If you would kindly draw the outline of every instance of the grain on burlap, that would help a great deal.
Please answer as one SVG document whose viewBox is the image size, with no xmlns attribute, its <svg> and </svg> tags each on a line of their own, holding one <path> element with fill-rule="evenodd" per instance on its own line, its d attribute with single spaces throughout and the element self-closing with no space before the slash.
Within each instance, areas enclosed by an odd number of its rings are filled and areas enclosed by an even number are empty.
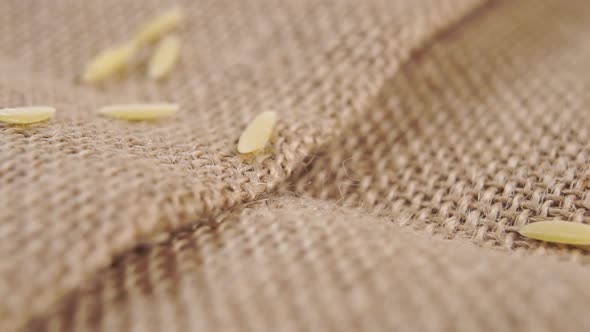
<svg viewBox="0 0 590 332">
<path fill-rule="evenodd" d="M 590 99 L 585 92 L 590 83 L 586 75 L 581 75 L 590 65 L 590 46 L 583 42 L 590 28 L 590 22 L 584 14 L 590 7 L 583 1 L 570 3 L 566 6 L 557 1 L 528 2 L 518 1 L 511 4 L 500 2 L 465 23 L 454 28 L 425 51 L 409 61 L 395 77 L 384 85 L 366 117 L 345 130 L 345 135 L 315 155 L 309 167 L 299 170 L 286 190 L 335 201 L 343 205 L 361 207 L 387 217 L 396 222 L 450 238 L 465 237 L 485 246 L 552 254 L 587 263 L 590 258 L 585 250 L 562 246 L 550 246 L 522 239 L 512 230 L 530 221 L 550 219 L 590 222 L 590 163 Z"/>
<path fill-rule="evenodd" d="M 54 122 L 28 127 L 0 127 L 0 253 L 4 259 L 0 265 L 0 326 L 5 330 L 26 324 L 30 330 L 231 330 L 276 331 L 326 330 L 343 331 L 400 329 L 465 331 L 482 330 L 582 330 L 590 325 L 585 318 L 587 267 L 546 257 L 519 257 L 510 254 L 549 253 L 585 262 L 587 252 L 563 246 L 553 247 L 517 238 L 511 228 L 539 218 L 559 218 L 587 222 L 588 141 L 584 70 L 589 67 L 584 39 L 590 27 L 584 14 L 590 9 L 584 1 L 504 1 L 481 7 L 481 0 L 413 1 L 185 1 L 190 23 L 182 33 L 187 45 L 178 72 L 162 86 L 145 80 L 140 73 L 96 91 L 79 85 L 73 79 L 94 53 L 128 37 L 141 21 L 163 7 L 162 1 L 10 1 L 0 3 L 0 51 L 0 103 L 5 104 L 41 103 L 56 105 L 61 112 Z M 273 154 L 252 162 L 235 156 L 235 143 L 243 127 L 256 113 L 275 109 L 282 117 Z M 94 116 L 98 105 L 135 101 L 172 101 L 184 105 L 178 117 L 157 123 L 128 124 Z M 174 230 L 171 240 L 133 250 L 138 244 Z M 406 225 L 438 235 L 412 234 L 392 223 Z M 472 243 L 506 250 L 501 253 L 475 247 Z M 290 192 L 314 198 L 295 199 Z M 439 234 L 456 240 L 442 243 Z M 68 24 L 55 24 L 57 16 Z"/>
</svg>

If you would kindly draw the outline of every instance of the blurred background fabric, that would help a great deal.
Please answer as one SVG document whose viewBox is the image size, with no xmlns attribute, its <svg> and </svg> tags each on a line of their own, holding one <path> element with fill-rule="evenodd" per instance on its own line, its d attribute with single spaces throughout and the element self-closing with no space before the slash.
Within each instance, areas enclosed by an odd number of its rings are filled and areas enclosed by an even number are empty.
<svg viewBox="0 0 590 332">
<path fill-rule="evenodd" d="M 58 111 L 53 121 L 27 126 L 0 125 L 0 331 L 443 331 L 581 331 L 590 329 L 589 255 L 587 249 L 523 239 L 514 230 L 530 222 L 551 219 L 590 223 L 590 96 L 590 2 L 546 0 L 209 0 L 168 2 L 152 0 L 0 0 L 0 106 L 53 105 Z M 142 23 L 174 5 L 180 5 L 188 17 L 180 33 L 183 45 L 180 64 L 164 83 L 151 82 L 141 70 L 97 88 L 80 84 L 79 76 L 86 63 L 102 50 L 129 39 Z M 270 153 L 253 159 L 237 156 L 236 141 L 251 118 L 268 109 L 276 111 L 280 118 Z M 178 114 L 162 121 L 130 123 L 96 116 L 100 106 L 130 102 L 176 102 L 182 106 Z"/>
</svg>

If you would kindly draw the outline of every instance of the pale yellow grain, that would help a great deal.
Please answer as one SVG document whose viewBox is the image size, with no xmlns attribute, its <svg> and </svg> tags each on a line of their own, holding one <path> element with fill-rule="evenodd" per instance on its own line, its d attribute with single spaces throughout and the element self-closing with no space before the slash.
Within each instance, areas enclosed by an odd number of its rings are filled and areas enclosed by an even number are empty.
<svg viewBox="0 0 590 332">
<path fill-rule="evenodd" d="M 168 33 L 178 28 L 184 19 L 183 11 L 178 7 L 166 11 L 154 18 L 143 26 L 136 35 L 134 39 L 136 44 L 142 46 L 154 43 Z"/>
<path fill-rule="evenodd" d="M 28 107 L 8 108 L 0 109 L 0 121 L 3 122 L 13 124 L 27 124 L 45 121 L 52 117 L 56 112 L 55 108 L 47 106 L 32 106 Z"/>
<path fill-rule="evenodd" d="M 541 221 L 528 224 L 519 229 L 519 233 L 524 236 L 530 238 L 555 243 L 559 243 L 575 245 L 590 245 L 590 225 L 575 222 L 561 221 Z"/>
<path fill-rule="evenodd" d="M 178 111 L 180 105 L 174 104 L 161 103 L 159 104 L 127 104 L 107 106 L 99 109 L 99 113 L 103 115 L 115 118 L 127 120 L 154 120 L 172 115 Z"/>
<path fill-rule="evenodd" d="M 160 41 L 150 61 L 148 71 L 148 75 L 151 79 L 158 80 L 163 78 L 168 75 L 178 60 L 181 42 L 179 37 L 171 34 Z"/>
<path fill-rule="evenodd" d="M 257 152 L 264 149 L 271 137 L 277 120 L 277 114 L 274 112 L 263 112 L 256 117 L 246 128 L 239 138 L 238 147 L 238 152 L 243 154 Z"/>
<path fill-rule="evenodd" d="M 101 53 L 86 66 L 82 78 L 83 82 L 91 84 L 98 83 L 104 80 L 122 72 L 127 69 L 136 50 L 134 43 L 127 43 L 106 50 Z"/>
</svg>

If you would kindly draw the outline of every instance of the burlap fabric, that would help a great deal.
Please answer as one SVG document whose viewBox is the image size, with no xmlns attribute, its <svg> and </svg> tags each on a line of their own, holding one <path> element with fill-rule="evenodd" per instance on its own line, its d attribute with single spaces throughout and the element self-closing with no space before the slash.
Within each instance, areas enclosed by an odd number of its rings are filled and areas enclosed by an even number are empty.
<svg viewBox="0 0 590 332">
<path fill-rule="evenodd" d="M 28 127 L 0 126 L 0 330 L 45 331 L 381 331 L 404 330 L 429 331 L 581 331 L 590 328 L 587 250 L 543 244 L 518 237 L 514 228 L 535 220 L 551 218 L 588 222 L 590 205 L 588 86 L 590 5 L 587 1 L 530 0 L 526 1 L 440 0 L 403 1 L 221 0 L 183 1 L 189 21 L 182 33 L 184 48 L 180 68 L 163 84 L 152 83 L 138 71 L 99 90 L 81 85 L 75 79 L 83 65 L 100 50 L 128 38 L 142 21 L 170 5 L 160 1 L 9 0 L 0 2 L 0 106 L 47 104 L 58 107 L 56 120 Z M 276 110 L 281 118 L 272 154 L 252 160 L 236 156 L 235 143 L 246 123 L 259 111 Z M 132 101 L 174 101 L 183 105 L 178 116 L 156 123 L 128 123 L 95 116 L 97 106 Z"/>
</svg>

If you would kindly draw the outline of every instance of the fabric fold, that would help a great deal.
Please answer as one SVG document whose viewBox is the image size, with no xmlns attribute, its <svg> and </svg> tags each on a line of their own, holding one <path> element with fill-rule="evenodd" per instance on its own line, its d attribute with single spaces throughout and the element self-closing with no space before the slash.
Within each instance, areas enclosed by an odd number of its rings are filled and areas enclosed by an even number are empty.
<svg viewBox="0 0 590 332">
<path fill-rule="evenodd" d="M 302 198 L 286 194 L 273 197 L 218 216 L 211 224 L 179 233 L 157 245 L 128 252 L 114 264 L 67 298 L 47 317 L 29 322 L 28 330 L 93 331 L 351 331 L 384 331 L 403 330 L 471 332 L 476 330 L 495 331 L 550 331 L 558 327 L 570 331 L 583 331 L 590 325 L 586 312 L 590 302 L 589 291 L 586 285 L 590 270 L 571 262 L 560 262 L 544 257 L 518 257 L 509 253 L 489 250 L 460 239 L 445 241 L 395 225 L 388 220 L 360 210 L 337 207 L 329 201 Z"/>
<path fill-rule="evenodd" d="M 513 252 L 554 256 L 586 264 L 590 261 L 586 248 L 553 245 L 524 238 L 515 231 L 523 225 L 541 220 L 561 220 L 589 223 L 588 167 L 589 105 L 585 90 L 590 83 L 585 75 L 580 75 L 589 65 L 586 44 L 579 42 L 590 30 L 589 21 L 581 14 L 589 10 L 585 1 L 569 2 L 566 7 L 558 1 L 549 0 L 533 3 L 526 1 L 498 1 L 464 24 L 458 25 L 405 64 L 390 81 L 383 85 L 379 95 L 370 107 L 372 111 L 363 123 L 353 123 L 343 135 L 317 154 L 310 166 L 296 173 L 283 189 L 352 207 L 359 207 L 387 218 L 393 222 L 449 238 L 466 238 L 479 245 Z"/>
<path fill-rule="evenodd" d="M 158 9 L 159 2 L 97 1 L 82 5 L 71 0 L 34 4 L 35 14 L 27 20 L 22 19 L 32 1 L 11 1 L 0 3 L 0 19 L 11 28 L 0 32 L 0 48 L 23 67 L 22 74 L 34 72 L 45 77 L 37 93 L 26 80 L 11 89 L 11 77 L 0 77 L 0 104 L 31 103 L 58 104 L 59 108 L 55 121 L 28 127 L 0 126 L 0 198 L 0 255 L 5 258 L 0 264 L 0 327 L 6 330 L 23 324 L 29 319 L 50 309 L 54 303 L 120 254 L 156 234 L 207 221 L 220 213 L 266 195 L 283 182 L 305 157 L 337 136 L 348 123 L 364 120 L 369 103 L 410 55 L 435 35 L 474 10 L 482 1 L 466 0 L 400 2 L 382 1 L 339 1 L 327 4 L 305 1 L 280 4 L 273 1 L 247 2 L 219 1 L 185 2 L 189 23 L 183 34 L 187 48 L 177 77 L 162 85 L 147 82 L 139 74 L 81 97 L 74 79 L 85 61 L 101 47 L 107 47 L 119 41 L 143 18 Z M 97 117 L 93 108 L 98 104 L 133 100 L 181 102 L 183 109 L 176 118 L 156 123 L 125 123 Z M 272 155 L 254 161 L 241 159 L 235 152 L 235 141 L 249 119 L 268 108 L 278 112 L 281 119 Z M 51 31 L 57 16 L 66 21 Z"/>
</svg>

